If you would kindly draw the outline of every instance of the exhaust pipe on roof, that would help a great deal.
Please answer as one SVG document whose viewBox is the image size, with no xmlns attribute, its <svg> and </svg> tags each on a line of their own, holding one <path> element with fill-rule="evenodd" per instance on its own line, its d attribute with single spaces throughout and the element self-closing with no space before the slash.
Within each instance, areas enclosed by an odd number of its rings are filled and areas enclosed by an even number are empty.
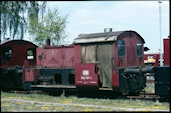
<svg viewBox="0 0 171 113">
<path fill-rule="evenodd" d="M 46 41 L 46 45 L 50 45 L 50 39 L 47 39 Z"/>
<path fill-rule="evenodd" d="M 104 32 L 112 32 L 112 28 L 104 28 Z"/>
</svg>

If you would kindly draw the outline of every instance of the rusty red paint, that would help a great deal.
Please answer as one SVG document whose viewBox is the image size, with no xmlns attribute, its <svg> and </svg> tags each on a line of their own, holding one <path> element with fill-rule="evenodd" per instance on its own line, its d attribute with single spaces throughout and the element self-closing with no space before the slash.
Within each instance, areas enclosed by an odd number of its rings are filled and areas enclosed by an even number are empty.
<svg viewBox="0 0 171 113">
<path fill-rule="evenodd" d="M 125 56 L 121 57 L 118 56 L 118 54 L 117 41 L 114 41 L 113 44 L 113 48 L 114 54 L 113 59 L 114 73 L 112 75 L 112 86 L 115 87 L 119 87 L 119 79 L 118 68 L 124 68 L 134 66 L 140 66 L 144 65 L 143 56 L 144 51 L 143 48 L 144 41 L 140 36 L 133 32 L 132 36 L 130 38 L 129 32 L 125 32 L 119 36 L 118 39 L 119 40 L 124 40 L 125 42 Z M 88 80 L 81 80 L 80 77 L 81 79 L 83 69 L 85 69 L 89 71 L 95 72 L 95 63 L 94 65 L 84 64 L 81 63 L 81 46 L 82 45 L 78 44 L 74 46 L 75 52 L 75 71 L 76 77 L 75 82 L 76 80 L 76 85 L 85 85 L 90 85 Z M 137 44 L 139 41 L 142 45 L 142 56 L 140 57 L 137 56 Z M 98 81 L 98 76 L 95 76 L 97 77 L 94 81 Z M 85 84 L 82 83 L 85 81 L 86 81 Z M 78 82 L 79 81 L 81 82 Z"/>
<path fill-rule="evenodd" d="M 139 40 L 141 39 L 138 35 L 134 34 L 130 39 L 128 32 L 126 35 L 125 33 L 125 36 L 123 40 L 125 41 L 125 67 L 136 66 L 144 65 L 143 64 L 143 55 L 142 58 L 139 58 L 137 55 L 137 45 L 135 45 L 139 42 L 142 43 L 142 53 L 144 52 L 143 49 L 143 40 Z"/>
<path fill-rule="evenodd" d="M 159 60 L 160 58 L 160 54 L 158 53 L 150 53 L 148 54 L 144 54 L 144 60 L 147 60 L 149 55 L 153 56 L 155 60 L 156 58 L 157 60 L 157 56 Z"/>
<path fill-rule="evenodd" d="M 95 65 L 97 64 L 93 63 L 88 63 L 90 64 L 75 64 L 75 85 L 78 86 L 98 86 L 98 75 L 99 74 L 95 73 Z"/>
<path fill-rule="evenodd" d="M 37 69 L 30 69 L 26 68 L 28 69 L 24 69 L 23 77 L 23 81 L 26 82 L 34 82 L 36 79 L 40 74 L 39 70 Z"/>
<path fill-rule="evenodd" d="M 115 70 L 114 74 L 112 76 L 112 87 L 114 88 L 118 88 L 119 86 L 119 71 L 117 70 Z"/>
<path fill-rule="evenodd" d="M 159 66 L 159 61 L 160 55 L 157 55 L 155 61 L 156 59 L 154 66 L 155 67 Z"/>
<path fill-rule="evenodd" d="M 34 82 L 32 81 L 36 80 L 34 78 L 34 70 L 27 69 L 23 72 L 25 73 L 24 76 L 24 81 Z"/>
<path fill-rule="evenodd" d="M 1 56 L 0 60 L 1 58 L 1 68 L 6 67 L 6 68 L 8 67 L 12 67 L 16 65 L 21 66 L 23 66 L 24 61 L 27 60 L 27 52 L 28 48 L 35 48 L 38 46 L 30 42 L 23 40 L 11 40 L 9 41 L 8 41 L 2 44 L 1 44 L 0 48 L 2 53 L 3 49 L 4 49 L 8 47 L 10 47 L 12 50 L 12 55 L 10 59 L 6 61 L 6 64 L 5 62 L 2 58 L 2 56 Z M 36 62 L 34 61 L 29 61 L 29 64 L 30 66 L 34 66 Z"/>
<path fill-rule="evenodd" d="M 170 66 L 170 38 L 166 39 L 164 39 L 164 65 L 166 66 Z"/>
<path fill-rule="evenodd" d="M 74 55 L 75 59 L 75 64 L 78 64 L 76 63 L 80 64 L 81 62 L 81 46 L 79 45 L 75 45 L 74 47 L 75 53 L 75 57 Z"/>
<path fill-rule="evenodd" d="M 65 67 L 69 67 L 73 68 L 75 64 L 74 61 L 74 54 L 75 56 L 74 52 L 74 48 L 73 47 L 71 48 L 64 48 L 63 51 L 63 58 L 64 56 L 63 63 L 64 68 Z"/>
<path fill-rule="evenodd" d="M 37 67 L 40 68 L 74 68 L 74 46 L 58 46 L 60 47 L 42 48 L 37 48 Z"/>
<path fill-rule="evenodd" d="M 139 40 L 141 39 L 138 35 L 134 34 L 130 39 L 129 34 L 130 33 L 123 33 L 121 38 L 120 36 L 120 40 L 124 40 L 125 42 L 125 56 L 121 57 L 118 56 L 118 53 L 117 42 L 114 42 L 114 46 L 113 44 L 114 50 L 114 64 L 115 68 L 121 68 L 133 66 L 139 66 L 144 65 L 143 56 L 141 58 L 137 56 L 137 49 L 136 44 L 137 42 L 141 42 L 142 44 L 142 53 L 144 52 L 143 47 L 144 47 L 143 44 L 143 40 Z"/>
<path fill-rule="evenodd" d="M 150 56 L 154 57 L 153 58 L 154 61 L 155 59 L 154 66 L 155 67 L 159 66 L 159 64 L 160 54 L 158 53 L 150 53 L 152 54 L 148 53 L 150 54 L 144 54 L 144 62 L 147 63 L 152 63 L 154 62 L 150 62 L 152 61 L 147 58 Z"/>
</svg>

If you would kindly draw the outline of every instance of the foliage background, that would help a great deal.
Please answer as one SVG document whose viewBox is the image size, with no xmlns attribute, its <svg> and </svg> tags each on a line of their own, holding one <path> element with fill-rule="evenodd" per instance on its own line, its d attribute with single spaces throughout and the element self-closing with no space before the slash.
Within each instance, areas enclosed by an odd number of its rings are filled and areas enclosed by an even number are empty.
<svg viewBox="0 0 171 113">
<path fill-rule="evenodd" d="M 29 24 L 28 31 L 31 35 L 34 41 L 40 46 L 44 44 L 47 39 L 50 39 L 53 45 L 60 45 L 64 43 L 64 39 L 65 39 L 67 35 L 65 34 L 65 30 L 67 21 L 66 21 L 68 16 L 60 16 L 60 14 L 58 10 L 57 9 L 52 11 L 50 10 L 49 9 L 45 16 L 41 19 L 40 19 L 37 21 L 33 15 L 33 18 L 30 18 Z"/>
<path fill-rule="evenodd" d="M 24 38 L 24 34 L 27 30 L 27 26 L 28 24 L 29 18 L 33 17 L 34 14 L 35 20 L 38 20 L 38 17 L 41 15 L 43 17 L 44 12 L 46 8 L 46 3 L 45 1 L 41 2 L 35 1 L 1 1 L 0 4 L 0 26 L 1 30 L 0 34 L 1 38 L 0 43 L 2 40 L 6 40 L 6 38 L 15 39 L 22 39 Z M 10 34 L 8 38 L 7 35 L 7 34 Z"/>
</svg>

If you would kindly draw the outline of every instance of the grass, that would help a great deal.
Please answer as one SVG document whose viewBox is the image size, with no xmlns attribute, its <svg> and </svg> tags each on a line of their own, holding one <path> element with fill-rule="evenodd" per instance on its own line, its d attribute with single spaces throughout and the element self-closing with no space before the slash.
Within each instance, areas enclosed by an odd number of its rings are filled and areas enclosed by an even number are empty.
<svg viewBox="0 0 171 113">
<path fill-rule="evenodd" d="M 135 108 L 154 109 L 160 109 L 169 110 L 169 108 L 170 104 L 166 102 L 162 102 L 146 101 L 135 100 L 125 99 L 106 99 L 90 98 L 82 97 L 84 98 L 79 98 L 76 96 L 69 96 L 67 97 L 63 95 L 59 96 L 52 96 L 44 94 L 35 94 L 37 93 L 25 94 L 12 93 L 2 92 L 1 90 L 1 111 L 5 112 L 8 111 L 8 112 L 13 111 L 58 111 L 86 111 L 84 112 L 93 111 L 112 111 L 112 109 L 99 107 L 87 106 L 82 105 L 82 104 L 91 105 L 105 106 L 112 107 L 124 107 Z M 16 101 L 12 101 L 12 99 L 21 99 L 28 100 L 26 101 Z M 31 103 L 27 101 L 34 101 L 36 101 Z M 67 104 L 74 104 L 69 106 Z M 124 109 L 119 109 L 122 111 L 124 111 Z M 55 103 L 56 104 L 51 104 L 51 103 Z"/>
</svg>

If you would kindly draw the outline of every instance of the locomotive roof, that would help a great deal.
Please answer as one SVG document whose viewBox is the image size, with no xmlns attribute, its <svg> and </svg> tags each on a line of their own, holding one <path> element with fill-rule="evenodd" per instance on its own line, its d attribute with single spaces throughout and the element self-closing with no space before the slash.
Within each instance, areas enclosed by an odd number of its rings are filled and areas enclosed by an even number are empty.
<svg viewBox="0 0 171 113">
<path fill-rule="evenodd" d="M 3 46 L 7 45 L 14 42 L 21 42 L 28 43 L 37 47 L 38 47 L 38 46 L 29 41 L 25 40 L 6 40 L 2 42 L 1 43 L 0 45 Z"/>
<path fill-rule="evenodd" d="M 75 40 L 74 38 L 74 43 L 76 44 L 80 43 L 84 43 L 99 42 L 103 42 L 112 41 L 116 41 L 121 34 L 125 32 L 133 32 L 140 36 L 140 37 L 142 40 L 144 44 L 145 42 L 144 40 L 137 32 L 129 30 L 130 31 L 122 31 L 108 32 L 97 33 L 85 34 L 80 34 Z"/>
</svg>

